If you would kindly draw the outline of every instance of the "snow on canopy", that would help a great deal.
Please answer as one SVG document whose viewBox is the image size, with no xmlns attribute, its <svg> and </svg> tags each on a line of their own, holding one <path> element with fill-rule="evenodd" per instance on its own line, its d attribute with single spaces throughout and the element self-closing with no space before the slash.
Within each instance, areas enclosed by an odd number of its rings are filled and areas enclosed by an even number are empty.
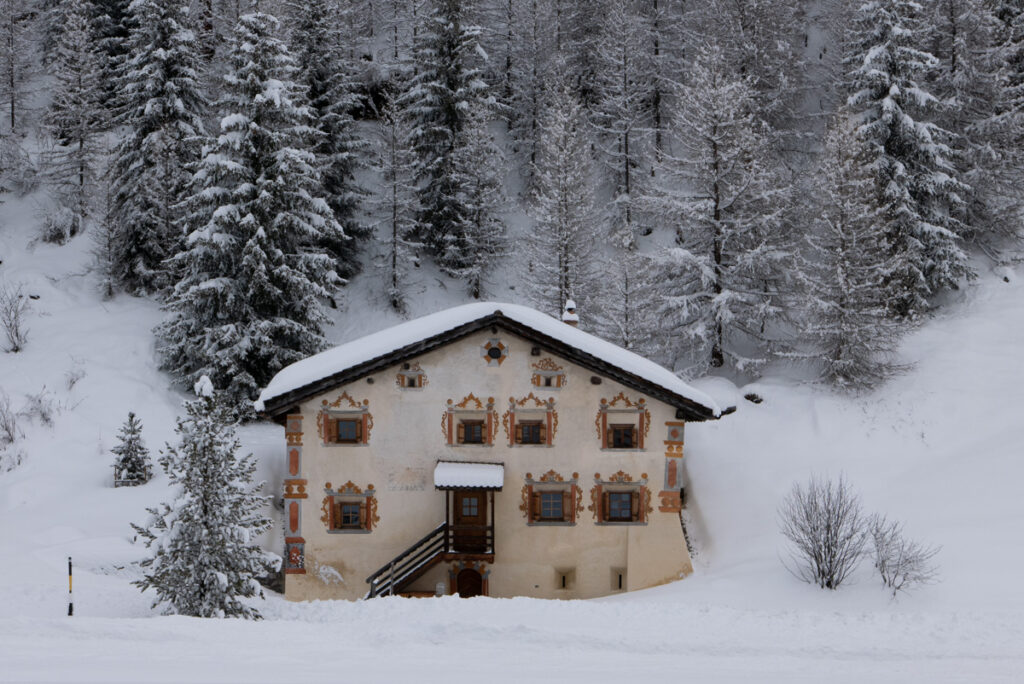
<svg viewBox="0 0 1024 684">
<path fill-rule="evenodd" d="M 504 477 L 504 464 L 439 461 L 435 467 L 434 476 L 434 485 L 438 488 L 458 488 L 462 487 L 496 489 L 502 489 Z"/>
<path fill-rule="evenodd" d="M 597 358 L 672 393 L 708 408 L 716 418 L 722 413 L 713 399 L 685 383 L 672 372 L 649 360 L 531 308 L 508 303 L 484 302 L 458 306 L 400 324 L 341 345 L 287 366 L 274 376 L 255 403 L 257 412 L 264 411 L 267 402 L 359 365 L 397 351 L 403 348 L 497 313 L 517 323 Z"/>
</svg>

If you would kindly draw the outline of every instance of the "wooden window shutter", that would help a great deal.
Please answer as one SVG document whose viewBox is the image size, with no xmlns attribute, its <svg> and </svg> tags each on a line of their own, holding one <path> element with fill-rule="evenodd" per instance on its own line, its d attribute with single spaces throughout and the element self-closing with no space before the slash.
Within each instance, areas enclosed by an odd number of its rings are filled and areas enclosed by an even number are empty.
<svg viewBox="0 0 1024 684">
<path fill-rule="evenodd" d="M 564 521 L 568 519 L 569 511 L 572 506 L 572 490 L 564 490 L 562 493 L 562 520 Z"/>
<path fill-rule="evenodd" d="M 460 421 L 457 427 L 457 444 L 465 444 L 465 424 Z"/>
<path fill-rule="evenodd" d="M 601 496 L 601 507 L 599 519 L 601 521 L 607 521 L 607 517 L 610 512 L 610 493 L 602 491 Z"/>
<path fill-rule="evenodd" d="M 545 422 L 540 423 L 539 430 L 539 442 L 542 444 L 547 444 L 547 428 Z"/>
<path fill-rule="evenodd" d="M 575 504 L 578 490 L 578 486 L 574 484 L 570 489 L 570 496 L 568 512 L 567 511 L 568 520 L 572 523 L 576 523 L 576 509 Z"/>
<path fill-rule="evenodd" d="M 359 520 L 360 528 L 368 530 L 367 504 L 365 500 L 359 503 Z"/>
<path fill-rule="evenodd" d="M 614 445 L 614 428 L 607 428 L 605 435 L 605 442 L 603 445 L 604 448 L 612 448 Z"/>
<path fill-rule="evenodd" d="M 515 444 L 522 444 L 523 436 L 523 425 L 520 423 L 515 423 Z"/>
<path fill-rule="evenodd" d="M 325 432 L 324 441 L 328 443 L 338 443 L 338 420 L 325 413 L 324 418 Z"/>
<path fill-rule="evenodd" d="M 634 523 L 640 521 L 640 491 L 635 491 L 631 493 L 631 519 Z"/>
<path fill-rule="evenodd" d="M 361 443 L 363 440 L 363 424 L 364 418 L 360 417 L 359 419 L 355 421 L 355 425 L 356 429 L 355 434 L 356 435 L 355 440 L 356 442 Z"/>
<path fill-rule="evenodd" d="M 555 386 L 559 388 L 563 387 L 563 381 L 564 375 L 560 374 L 556 376 L 555 381 Z"/>
<path fill-rule="evenodd" d="M 540 520 L 541 516 L 541 492 L 531 492 L 531 515 L 530 522 L 534 522 Z"/>
</svg>

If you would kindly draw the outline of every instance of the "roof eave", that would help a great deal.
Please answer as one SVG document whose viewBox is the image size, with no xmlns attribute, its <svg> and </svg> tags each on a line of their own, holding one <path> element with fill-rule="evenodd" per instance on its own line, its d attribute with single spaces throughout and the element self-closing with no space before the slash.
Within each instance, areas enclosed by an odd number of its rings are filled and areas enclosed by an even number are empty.
<svg viewBox="0 0 1024 684">
<path fill-rule="evenodd" d="M 335 387 L 353 382 L 414 356 L 424 354 L 456 341 L 489 326 L 500 326 L 544 347 L 550 351 L 579 365 L 676 408 L 678 418 L 693 421 L 715 420 L 719 418 L 711 408 L 664 388 L 557 339 L 549 336 L 504 315 L 500 310 L 354 366 L 265 401 L 261 417 L 279 419 L 294 407 L 311 397 Z"/>
</svg>

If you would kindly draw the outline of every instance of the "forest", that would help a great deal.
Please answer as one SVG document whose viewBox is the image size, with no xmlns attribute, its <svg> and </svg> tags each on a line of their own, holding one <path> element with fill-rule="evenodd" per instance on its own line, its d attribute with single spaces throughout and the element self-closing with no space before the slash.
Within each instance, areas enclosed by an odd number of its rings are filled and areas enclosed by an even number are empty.
<svg viewBox="0 0 1024 684">
<path fill-rule="evenodd" d="M 519 299 L 556 317 L 570 298 L 580 306 L 581 327 L 690 377 L 712 373 L 751 380 L 770 364 L 797 365 L 825 383 L 853 392 L 873 387 L 902 370 L 893 353 L 901 340 L 981 271 L 1019 260 L 1024 137 L 1024 1 L 1000 0 L 191 0 L 0 0 L 0 161 L 5 191 L 26 195 L 45 185 L 50 196 L 40 240 L 91 240 L 104 296 L 149 296 L 162 302 L 165 319 L 154 331 L 161 366 L 185 387 L 206 375 L 246 413 L 260 388 L 283 366 L 327 348 L 327 312 L 363 272 L 380 271 L 389 308 L 408 316 L 407 274 L 430 263 L 474 299 L 489 297 L 497 265 L 510 264 Z M 9 282 L 3 299 L 17 301 Z"/>
</svg>

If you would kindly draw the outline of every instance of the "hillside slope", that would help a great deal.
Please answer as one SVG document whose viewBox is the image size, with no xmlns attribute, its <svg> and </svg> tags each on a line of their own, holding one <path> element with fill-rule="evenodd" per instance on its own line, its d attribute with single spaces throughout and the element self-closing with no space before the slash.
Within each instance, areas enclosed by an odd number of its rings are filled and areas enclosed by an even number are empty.
<svg viewBox="0 0 1024 684">
<path fill-rule="evenodd" d="M 272 593 L 260 608 L 269 619 L 261 624 L 158 616 L 130 583 L 144 549 L 132 544 L 129 522 L 143 520 L 145 508 L 169 496 L 162 474 L 145 487 L 113 490 L 109 449 L 129 409 L 142 416 L 147 443 L 154 452 L 173 435 L 174 420 L 183 397 L 156 368 L 151 329 L 161 316 L 156 303 L 126 296 L 102 302 L 89 275 L 88 242 L 81 237 L 64 247 L 32 243 L 32 202 L 12 201 L 0 206 L 0 279 L 23 283 L 34 296 L 28 347 L 21 354 L 0 354 L 0 384 L 17 410 L 42 389 L 54 409 L 53 426 L 22 416 L 21 465 L 0 475 L 0 681 L 171 681 L 312 679 L 343 674 L 375 681 L 458 679 L 592 681 L 621 676 L 643 679 L 683 676 L 693 681 L 899 681 L 1014 681 L 1024 669 L 1024 594 L 1016 577 L 1023 562 L 1024 499 L 1017 492 L 1024 473 L 1019 393 L 1024 385 L 1024 282 L 988 276 L 905 343 L 902 355 L 916 367 L 871 396 L 850 399 L 786 380 L 766 380 L 738 391 L 724 381 L 704 381 L 702 388 L 739 405 L 736 414 L 688 429 L 689 521 L 699 551 L 696 574 L 672 585 L 593 602 L 456 599 L 288 604 Z M 800 583 L 783 568 L 775 508 L 791 486 L 813 473 L 846 475 L 868 508 L 903 520 L 914 537 L 940 546 L 940 581 L 893 602 L 884 594 L 866 563 L 840 592 L 824 592 Z M 279 482 L 282 435 L 276 426 L 256 425 L 241 431 L 246 448 L 257 453 L 264 479 Z M 386 325 L 384 316 L 345 317 L 360 324 L 334 329 L 334 339 L 348 339 Z M 458 301 L 458 294 L 425 286 L 416 304 L 425 312 Z M 76 558 L 76 617 L 66 618 L 66 559 Z M 372 275 L 353 285 L 357 300 L 372 289 Z M 752 390 L 766 399 L 758 406 L 737 397 Z M 270 535 L 265 542 L 277 551 L 281 541 Z"/>
</svg>

